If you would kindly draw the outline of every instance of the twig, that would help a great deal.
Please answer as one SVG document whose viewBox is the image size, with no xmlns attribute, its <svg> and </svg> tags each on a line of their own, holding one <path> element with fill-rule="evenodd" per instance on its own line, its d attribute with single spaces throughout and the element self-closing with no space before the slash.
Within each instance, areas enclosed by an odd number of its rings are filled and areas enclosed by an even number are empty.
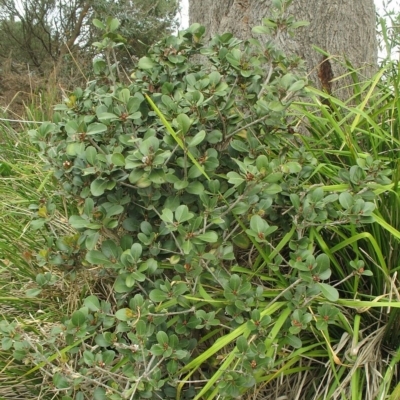
<svg viewBox="0 0 400 400">
<path fill-rule="evenodd" d="M 50 121 L 38 121 L 22 120 L 16 120 L 12 119 L 0 118 L 0 121 L 12 122 L 25 123 L 32 123 L 43 124 L 48 122 Z"/>
<path fill-rule="evenodd" d="M 256 120 L 251 122 L 244 126 L 237 129 L 232 133 L 226 136 L 226 140 L 232 137 L 241 131 L 250 127 L 262 121 L 271 116 L 268 114 L 261 117 Z"/>
<path fill-rule="evenodd" d="M 269 69 L 269 70 L 266 78 L 258 95 L 258 99 L 260 99 L 264 93 L 266 89 L 266 85 L 267 85 L 272 75 L 273 69 L 272 64 L 270 61 L 268 65 Z"/>
<path fill-rule="evenodd" d="M 195 311 L 195 307 L 191 307 L 190 309 L 186 310 L 173 312 L 161 313 L 149 313 L 145 315 L 148 315 L 158 317 L 160 317 L 172 315 L 184 314 L 188 313 L 193 312 Z"/>
<path fill-rule="evenodd" d="M 90 137 L 88 137 L 90 143 L 101 153 L 105 155 L 107 154 L 98 146 L 98 144 Z"/>
</svg>

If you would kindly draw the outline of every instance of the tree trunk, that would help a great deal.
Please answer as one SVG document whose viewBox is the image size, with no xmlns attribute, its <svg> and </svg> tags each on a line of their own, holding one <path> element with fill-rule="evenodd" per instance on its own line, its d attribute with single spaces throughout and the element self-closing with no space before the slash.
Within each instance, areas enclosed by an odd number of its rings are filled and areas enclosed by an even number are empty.
<svg viewBox="0 0 400 400">
<path fill-rule="evenodd" d="M 345 73 L 345 69 L 339 65 L 347 59 L 353 67 L 359 69 L 360 75 L 368 78 L 376 71 L 377 61 L 377 41 L 375 27 L 375 8 L 373 0 L 294 0 L 285 12 L 285 16 L 291 15 L 298 21 L 308 21 L 311 25 L 297 29 L 294 39 L 285 34 L 281 35 L 280 44 L 287 54 L 296 54 L 304 59 L 311 79 L 317 86 L 330 92 L 343 87 L 350 83 L 349 79 L 345 80 L 336 78 Z M 226 32 L 230 32 L 240 39 L 255 37 L 265 41 L 266 37 L 252 33 L 252 26 L 262 25 L 262 18 L 270 17 L 272 13 L 271 0 L 225 0 L 221 1 L 209 0 L 189 0 L 189 8 L 190 24 L 197 22 L 205 26 L 208 37 Z M 313 44 L 331 54 L 328 60 L 324 62 L 324 57 L 313 49 Z M 341 89 L 340 98 L 347 97 L 351 92 L 344 94 Z M 332 62 L 333 58 L 340 62 Z"/>
</svg>

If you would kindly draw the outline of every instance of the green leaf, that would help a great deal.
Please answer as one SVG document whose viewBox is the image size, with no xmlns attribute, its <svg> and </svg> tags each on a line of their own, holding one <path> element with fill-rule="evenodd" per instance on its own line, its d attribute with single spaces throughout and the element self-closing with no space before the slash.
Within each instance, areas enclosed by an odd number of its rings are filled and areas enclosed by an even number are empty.
<svg viewBox="0 0 400 400">
<path fill-rule="evenodd" d="M 168 297 L 167 293 L 164 292 L 159 289 L 155 289 L 150 292 L 149 296 L 152 301 L 157 303 L 160 302 L 164 301 L 168 299 Z"/>
<path fill-rule="evenodd" d="M 157 340 L 161 345 L 168 344 L 169 342 L 168 336 L 165 332 L 161 331 L 158 331 L 156 335 Z"/>
<path fill-rule="evenodd" d="M 107 26 L 110 32 L 113 32 L 117 30 L 120 25 L 120 23 L 118 19 L 116 18 L 109 18 L 107 21 Z"/>
<path fill-rule="evenodd" d="M 88 146 L 85 151 L 86 159 L 89 164 L 94 165 L 95 165 L 97 154 L 97 150 L 92 146 Z"/>
<path fill-rule="evenodd" d="M 289 345 L 296 349 L 300 348 L 302 347 L 302 343 L 301 339 L 296 336 L 289 334 L 286 336 L 286 340 Z"/>
<path fill-rule="evenodd" d="M 106 28 L 106 26 L 101 21 L 97 19 L 92 19 L 94 20 L 92 22 L 94 26 L 102 30 L 105 30 Z"/>
<path fill-rule="evenodd" d="M 159 146 L 159 141 L 156 137 L 152 136 L 151 136 L 141 142 L 139 146 L 139 149 L 142 154 L 145 155 L 153 154 L 158 150 Z"/>
<path fill-rule="evenodd" d="M 167 364 L 167 370 L 169 374 L 174 375 L 178 369 L 179 365 L 177 361 L 175 360 L 170 360 Z"/>
<path fill-rule="evenodd" d="M 263 188 L 263 193 L 270 195 L 273 195 L 282 192 L 282 187 L 279 185 L 274 183 L 272 184 L 271 184 L 264 189 Z"/>
<path fill-rule="evenodd" d="M 162 346 L 158 344 L 154 344 L 151 348 L 150 350 L 153 355 L 156 356 L 161 356 L 163 355 L 165 350 L 164 350 L 163 346 Z"/>
<path fill-rule="evenodd" d="M 90 264 L 95 265 L 102 265 L 110 263 L 109 259 L 101 252 L 97 250 L 92 250 L 87 253 L 85 258 Z"/>
<path fill-rule="evenodd" d="M 188 188 L 189 182 L 186 180 L 182 181 L 178 180 L 175 182 L 174 183 L 174 189 L 178 190 L 179 191 L 185 189 L 187 186 Z"/>
<path fill-rule="evenodd" d="M 136 325 L 135 327 L 137 335 L 143 336 L 145 335 L 147 331 L 147 327 L 145 321 L 141 320 L 139 320 Z"/>
<path fill-rule="evenodd" d="M 102 358 L 103 362 L 107 365 L 110 365 L 113 361 L 115 357 L 115 351 L 111 350 L 107 350 L 102 352 Z"/>
<path fill-rule="evenodd" d="M 281 166 L 282 172 L 287 173 L 297 173 L 301 172 L 302 168 L 302 166 L 297 162 L 289 162 Z"/>
<path fill-rule="evenodd" d="M 74 326 L 79 327 L 83 325 L 86 321 L 86 317 L 84 313 L 83 312 L 78 310 L 79 311 L 76 311 L 72 314 L 71 321 Z"/>
<path fill-rule="evenodd" d="M 125 167 L 125 159 L 123 155 L 119 153 L 113 153 L 111 157 L 111 161 L 114 165 L 119 166 Z"/>
<path fill-rule="evenodd" d="M 131 291 L 133 289 L 126 285 L 126 276 L 124 275 L 119 275 L 116 280 L 114 284 L 114 290 L 118 293 L 127 293 Z"/>
<path fill-rule="evenodd" d="M 38 296 L 42 291 L 42 289 L 38 288 L 34 288 L 32 289 L 27 289 L 25 293 L 28 298 L 33 298 Z M 365 272 L 369 272 L 371 271 L 367 271 Z M 365 273 L 362 275 L 366 275 Z"/>
<path fill-rule="evenodd" d="M 165 183 L 166 181 L 166 176 L 164 171 L 160 169 L 159 170 L 153 169 L 149 175 L 148 178 L 152 183 L 161 184 Z"/>
<path fill-rule="evenodd" d="M 103 347 L 107 347 L 111 346 L 112 342 L 112 338 L 111 333 L 107 332 L 100 335 L 98 335 L 95 337 L 95 341 L 98 346 Z"/>
<path fill-rule="evenodd" d="M 216 85 L 221 81 L 221 74 L 219 72 L 215 71 L 212 71 L 208 76 L 211 84 Z"/>
<path fill-rule="evenodd" d="M 135 317 L 136 316 L 132 311 L 131 309 L 127 308 L 122 308 L 124 309 L 119 309 L 115 314 L 115 316 L 118 320 L 123 321 L 127 321 Z"/>
<path fill-rule="evenodd" d="M 288 90 L 290 92 L 296 92 L 304 88 L 305 84 L 305 81 L 301 80 L 297 81 L 290 86 Z"/>
<path fill-rule="evenodd" d="M 207 233 L 197 235 L 196 238 L 205 242 L 210 243 L 217 243 L 218 241 L 218 237 L 217 233 L 213 231 L 208 231 L 210 232 L 205 232 Z"/>
<path fill-rule="evenodd" d="M 96 123 L 96 122 L 89 125 L 86 133 L 89 135 L 93 135 L 102 133 L 106 131 L 107 131 L 107 126 L 101 123 Z"/>
<path fill-rule="evenodd" d="M 186 284 L 184 283 L 178 283 L 173 286 L 173 292 L 175 297 L 176 297 L 180 296 L 188 291 L 188 288 Z"/>
<path fill-rule="evenodd" d="M 106 395 L 106 393 L 104 389 L 100 387 L 98 387 L 94 390 L 93 395 L 94 400 L 106 400 L 108 399 L 108 395 Z"/>
<path fill-rule="evenodd" d="M 293 206 L 294 206 L 295 210 L 298 210 L 300 207 L 300 198 L 298 194 L 294 193 L 293 193 L 291 194 L 290 195 L 290 199 Z"/>
<path fill-rule="evenodd" d="M 324 271 L 330 268 L 330 261 L 329 257 L 325 254 L 321 254 L 317 256 L 316 261 L 320 271 Z"/>
<path fill-rule="evenodd" d="M 232 140 L 232 143 L 231 141 L 230 146 L 238 152 L 247 153 L 249 152 L 249 146 L 244 142 L 240 140 Z"/>
<path fill-rule="evenodd" d="M 284 110 L 286 108 L 281 102 L 277 101 L 270 101 L 272 102 L 268 103 L 268 107 L 271 111 L 280 112 Z"/>
<path fill-rule="evenodd" d="M 249 210 L 250 206 L 249 204 L 242 202 L 240 202 L 235 205 L 232 210 L 233 214 L 237 215 L 241 215 L 245 213 Z"/>
<path fill-rule="evenodd" d="M 130 97 L 130 90 L 127 88 L 125 88 L 121 90 L 118 96 L 120 101 L 124 104 L 128 104 Z"/>
<path fill-rule="evenodd" d="M 13 342 L 14 342 L 12 338 L 8 337 L 4 337 L 2 340 L 2 348 L 5 352 L 13 347 Z"/>
<path fill-rule="evenodd" d="M 248 344 L 247 340 L 244 336 L 240 336 L 237 340 L 236 342 L 236 346 L 239 352 L 243 354 L 248 350 Z"/>
<path fill-rule="evenodd" d="M 66 153 L 70 156 L 75 156 L 83 154 L 85 150 L 85 146 L 84 143 L 79 143 L 73 142 L 75 143 L 69 143 L 67 146 Z"/>
<path fill-rule="evenodd" d="M 97 244 L 97 243 L 100 238 L 100 233 L 96 231 L 88 234 L 85 241 L 85 246 L 87 250 L 93 250 Z"/>
<path fill-rule="evenodd" d="M 86 365 L 91 366 L 95 363 L 95 355 L 91 352 L 87 350 L 86 349 L 83 353 L 83 359 Z"/>
<path fill-rule="evenodd" d="M 188 147 L 192 147 L 196 146 L 202 142 L 203 142 L 206 136 L 206 132 L 203 130 L 199 132 L 198 132 L 195 136 L 188 140 Z"/>
<path fill-rule="evenodd" d="M 188 132 L 193 121 L 185 114 L 179 114 L 176 119 L 179 127 L 179 129 L 184 136 L 187 132 Z M 205 137 L 205 133 L 204 131 L 204 135 Z"/>
<path fill-rule="evenodd" d="M 250 224 L 250 228 L 254 231 L 258 233 L 263 233 L 268 227 L 268 225 L 266 221 L 262 219 L 259 215 L 254 215 L 251 217 Z"/>
<path fill-rule="evenodd" d="M 105 180 L 101 178 L 97 178 L 91 183 L 90 188 L 92 195 L 98 197 L 96 196 L 100 196 L 104 193 L 108 186 L 108 182 Z"/>
<path fill-rule="evenodd" d="M 54 374 L 53 378 L 53 382 L 54 386 L 58 389 L 66 389 L 70 387 L 70 383 L 69 382 L 64 376 L 57 372 L 57 373 Z"/>
<path fill-rule="evenodd" d="M 363 179 L 365 179 L 365 174 L 364 170 L 357 165 L 351 167 L 349 172 L 350 174 L 350 181 L 355 184 L 358 185 L 360 185 Z"/>
<path fill-rule="evenodd" d="M 187 192 L 191 194 L 199 195 L 204 192 L 205 189 L 202 183 L 197 181 L 193 181 L 195 182 L 192 182 L 187 186 L 186 191 Z"/>
<path fill-rule="evenodd" d="M 322 200 L 324 196 L 324 193 L 323 188 L 319 187 L 317 188 L 311 192 L 310 197 L 311 201 L 315 203 L 316 203 Z"/>
<path fill-rule="evenodd" d="M 138 64 L 138 68 L 145 70 L 149 70 L 154 68 L 155 66 L 154 62 L 148 57 L 143 57 L 139 60 Z"/>
<path fill-rule="evenodd" d="M 332 302 L 336 302 L 339 298 L 339 294 L 337 290 L 333 287 L 329 285 L 324 283 L 318 282 L 317 284 L 319 287 L 322 293 L 326 299 Z"/>
<path fill-rule="evenodd" d="M 135 184 L 141 180 L 145 174 L 145 172 L 144 171 L 140 169 L 136 169 L 131 172 L 129 176 L 129 182 L 133 184 Z M 126 168 L 131 168 L 133 167 L 126 166 Z"/>
<path fill-rule="evenodd" d="M 169 209 L 163 209 L 161 216 L 161 219 L 165 222 L 170 223 L 168 224 L 172 224 L 174 223 L 174 219 L 172 211 Z"/>
<path fill-rule="evenodd" d="M 69 134 L 72 135 L 76 133 L 78 131 L 79 127 L 77 120 L 71 119 L 66 123 L 65 127 L 65 131 Z"/>
<path fill-rule="evenodd" d="M 272 173 L 267 175 L 264 179 L 265 182 L 270 183 L 275 183 L 281 180 L 283 176 L 282 172 L 275 172 L 277 173 Z"/>
<path fill-rule="evenodd" d="M 93 295 L 91 295 L 84 299 L 84 306 L 88 308 L 91 311 L 95 312 L 99 310 L 100 310 L 100 303 L 97 297 Z"/>
<path fill-rule="evenodd" d="M 175 214 L 175 219 L 180 223 L 185 222 L 193 218 L 194 214 L 190 212 L 189 211 L 187 206 L 185 205 L 181 205 L 176 209 Z"/>
<path fill-rule="evenodd" d="M 350 209 L 354 203 L 354 200 L 352 195 L 348 192 L 342 192 L 339 196 L 339 201 L 342 207 L 347 210 L 348 209 Z"/>
<path fill-rule="evenodd" d="M 130 252 L 132 256 L 136 263 L 138 261 L 142 253 L 142 246 L 138 243 L 134 243 L 131 247 L 131 248 Z"/>
<path fill-rule="evenodd" d="M 252 28 L 252 32 L 254 33 L 265 34 L 270 34 L 270 32 L 271 32 L 269 28 L 265 26 L 256 26 Z"/>
<path fill-rule="evenodd" d="M 101 249 L 103 254 L 107 257 L 116 259 L 118 256 L 118 248 L 116 244 L 111 240 L 106 240 L 102 242 Z"/>
<path fill-rule="evenodd" d="M 232 171 L 227 173 L 228 181 L 230 183 L 234 185 L 235 186 L 237 186 L 243 183 L 245 180 L 242 176 L 235 172 Z"/>
<path fill-rule="evenodd" d="M 256 166 L 257 168 L 260 172 L 264 170 L 264 171 L 268 170 L 269 166 L 269 161 L 266 155 L 261 155 L 257 157 L 256 162 Z"/>
<path fill-rule="evenodd" d="M 237 292 L 240 287 L 241 283 L 241 279 L 238 274 L 233 274 L 230 279 L 229 282 L 229 288 L 233 291 Z"/>
<path fill-rule="evenodd" d="M 309 26 L 310 23 L 307 21 L 297 21 L 290 24 L 290 26 L 291 29 L 296 29 L 300 27 L 307 26 Z"/>
<path fill-rule="evenodd" d="M 103 112 L 98 114 L 97 113 L 97 118 L 101 121 L 112 121 L 119 120 L 119 118 L 116 114 L 107 112 Z"/>
<path fill-rule="evenodd" d="M 114 204 L 109 207 L 106 208 L 106 216 L 107 218 L 111 218 L 113 216 L 122 214 L 124 210 L 124 207 L 120 205 L 116 204 Z"/>
<path fill-rule="evenodd" d="M 75 229 L 79 229 L 86 228 L 90 222 L 87 220 L 81 217 L 76 215 L 72 215 L 69 219 L 69 224 Z"/>
</svg>

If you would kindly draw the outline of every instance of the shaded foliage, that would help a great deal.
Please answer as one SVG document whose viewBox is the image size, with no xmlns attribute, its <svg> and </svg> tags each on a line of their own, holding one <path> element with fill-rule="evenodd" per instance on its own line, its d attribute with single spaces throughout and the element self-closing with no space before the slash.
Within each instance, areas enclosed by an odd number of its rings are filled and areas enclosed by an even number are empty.
<svg viewBox="0 0 400 400">
<path fill-rule="evenodd" d="M 108 16 L 118 16 L 122 22 L 121 33 L 129 38 L 126 43 L 128 53 L 134 56 L 141 56 L 152 42 L 164 34 L 169 33 L 177 26 L 175 20 L 178 9 L 178 2 L 174 0 L 159 0 L 150 4 L 144 0 L 128 1 L 111 1 L 103 0 L 99 1 L 79 0 L 68 1 L 60 0 L 46 1 L 42 0 L 38 1 L 25 0 L 20 2 L 16 2 L 12 0 L 0 0 L 0 30 L 1 34 L 0 49 L 3 57 L 11 57 L 17 63 L 29 64 L 31 69 L 43 73 L 55 64 L 68 62 L 70 52 L 81 62 L 82 57 L 88 59 L 94 54 L 90 47 L 94 37 L 98 33 L 91 23 L 93 18 L 100 18 L 104 19 Z"/>
</svg>

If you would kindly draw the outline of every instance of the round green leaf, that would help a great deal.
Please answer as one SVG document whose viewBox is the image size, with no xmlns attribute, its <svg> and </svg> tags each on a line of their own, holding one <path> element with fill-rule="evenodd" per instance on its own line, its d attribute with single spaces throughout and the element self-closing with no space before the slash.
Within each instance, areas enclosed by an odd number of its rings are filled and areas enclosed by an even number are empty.
<svg viewBox="0 0 400 400">
<path fill-rule="evenodd" d="M 339 196 L 339 201 L 341 205 L 344 209 L 349 209 L 354 204 L 354 200 L 352 195 L 348 192 L 342 192 Z"/>
<path fill-rule="evenodd" d="M 74 326 L 79 327 L 83 325 L 86 321 L 86 317 L 84 313 L 83 312 L 78 310 L 79 311 L 76 311 L 72 314 L 71 321 Z"/>
<path fill-rule="evenodd" d="M 93 295 L 91 295 L 84 299 L 84 305 L 91 311 L 97 312 L 100 308 L 100 303 L 97 297 Z"/>
<path fill-rule="evenodd" d="M 91 183 L 90 188 L 91 192 L 93 196 L 101 196 L 107 188 L 108 186 L 108 182 L 103 179 L 99 178 L 97 178 Z"/>
<path fill-rule="evenodd" d="M 168 344 L 169 342 L 168 336 L 165 332 L 161 331 L 160 331 L 156 333 L 157 340 L 161 345 Z"/>
<path fill-rule="evenodd" d="M 240 353 L 245 353 L 247 351 L 248 347 L 248 343 L 246 338 L 242 336 L 241 336 L 237 339 L 236 343 L 237 349 L 238 349 Z"/>
<path fill-rule="evenodd" d="M 139 61 L 138 63 L 138 67 L 141 69 L 147 70 L 149 69 L 153 69 L 155 66 L 154 62 L 148 57 L 142 57 Z"/>
</svg>

